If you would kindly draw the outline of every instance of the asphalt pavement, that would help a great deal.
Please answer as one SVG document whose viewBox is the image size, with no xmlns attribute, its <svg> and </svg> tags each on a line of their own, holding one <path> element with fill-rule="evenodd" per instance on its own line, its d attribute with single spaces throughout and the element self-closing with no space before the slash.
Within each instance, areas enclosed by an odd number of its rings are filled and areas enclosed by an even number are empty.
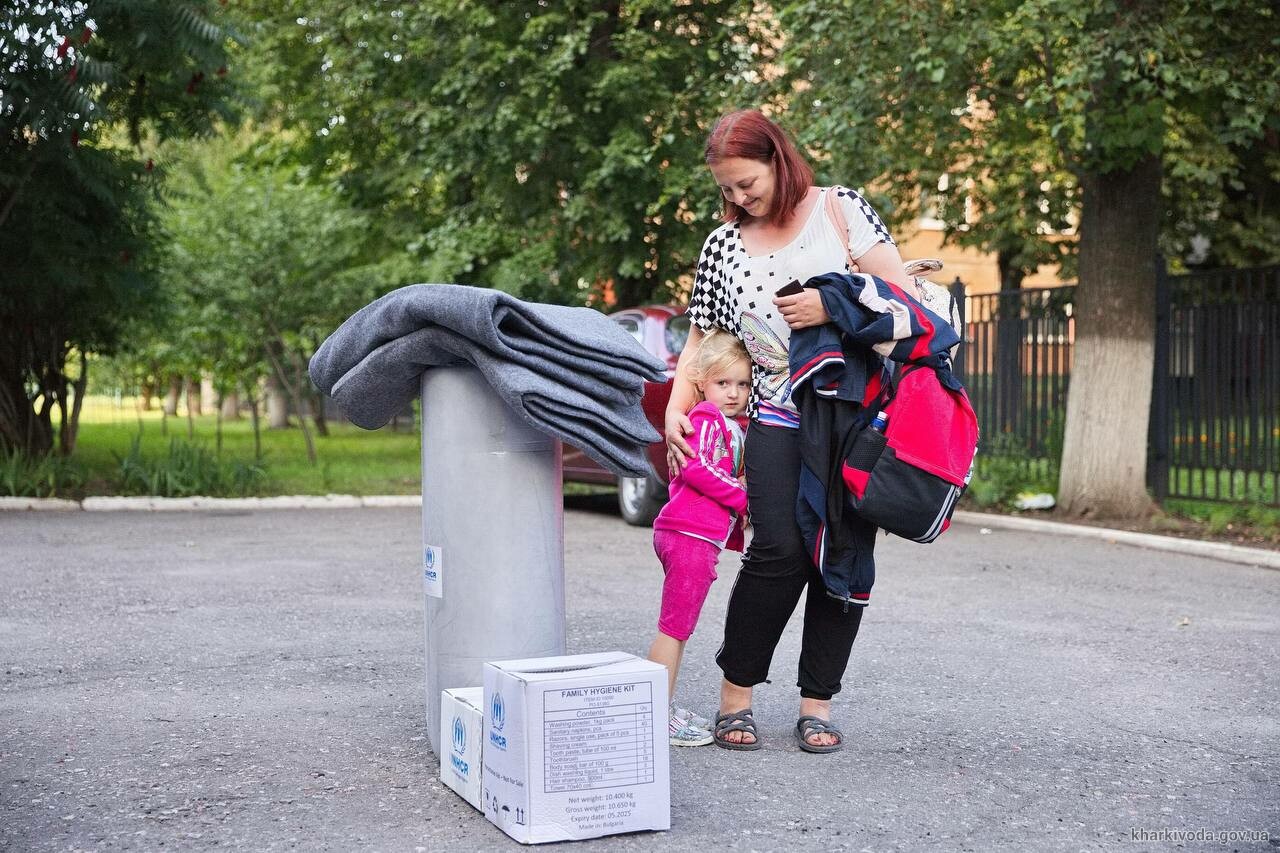
<svg viewBox="0 0 1280 853">
<path fill-rule="evenodd" d="M 811 756 L 795 747 L 797 616 L 754 703 L 765 749 L 741 754 L 712 747 L 671 751 L 672 829 L 574 843 L 580 850 L 1273 850 L 1280 846 L 1280 572 L 1101 541 L 959 524 L 932 546 L 882 539 L 878 582 L 833 716 L 849 738 L 844 752 Z M 442 784 L 426 738 L 418 510 L 368 509 L 159 513 L 7 513 L 0 515 L 0 850 L 514 850 L 518 847 Z M 646 530 L 625 526 L 603 499 L 577 498 L 565 513 L 568 651 L 645 651 L 652 636 L 661 579 Z M 705 714 L 713 711 L 719 675 L 712 659 L 737 562 L 727 554 L 684 665 L 682 698 Z"/>
</svg>

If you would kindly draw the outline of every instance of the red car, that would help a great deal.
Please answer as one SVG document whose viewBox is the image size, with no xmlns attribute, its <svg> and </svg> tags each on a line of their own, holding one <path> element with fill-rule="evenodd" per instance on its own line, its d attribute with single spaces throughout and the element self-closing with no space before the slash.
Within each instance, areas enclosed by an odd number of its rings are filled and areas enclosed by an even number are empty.
<svg viewBox="0 0 1280 853">
<path fill-rule="evenodd" d="M 648 351 L 666 362 L 668 379 L 664 383 L 645 382 L 642 407 L 647 417 L 659 432 L 663 430 L 665 409 L 671 393 L 671 378 L 689 333 L 690 324 L 683 307 L 666 305 L 649 305 L 615 312 L 609 316 L 630 332 Z M 638 526 L 649 526 L 668 499 L 668 470 L 665 445 L 661 440 L 650 445 L 649 457 L 659 478 L 620 478 L 605 469 L 576 448 L 565 443 L 563 451 L 564 481 L 594 484 L 617 485 L 621 516 L 629 523 Z"/>
</svg>

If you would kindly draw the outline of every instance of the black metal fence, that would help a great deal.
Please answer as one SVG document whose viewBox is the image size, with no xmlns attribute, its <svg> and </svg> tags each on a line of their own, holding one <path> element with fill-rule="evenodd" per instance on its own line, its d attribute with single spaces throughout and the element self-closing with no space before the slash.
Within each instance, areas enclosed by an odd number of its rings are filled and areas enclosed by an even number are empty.
<svg viewBox="0 0 1280 853">
<path fill-rule="evenodd" d="M 1180 498 L 1280 505 L 1280 266 L 1254 269 L 1213 271 L 1160 277 L 1158 284 L 1154 380 L 1151 413 L 1149 485 L 1157 499 Z M 1072 310 L 1073 285 L 968 296 L 964 299 L 967 340 L 956 366 L 967 385 L 984 435 L 979 465 L 995 460 L 1020 466 L 1032 480 L 1054 476 L 1060 456 L 1074 341 Z M 951 287 L 959 299 L 964 293 L 959 279 Z"/>
<path fill-rule="evenodd" d="M 1175 497 L 1280 505 L 1277 477 L 1280 472 L 1280 266 L 1250 269 L 1222 270 L 1160 277 L 1157 289 L 1157 326 L 1151 428 L 1151 457 L 1148 469 L 1150 487 L 1158 498 Z"/>
</svg>

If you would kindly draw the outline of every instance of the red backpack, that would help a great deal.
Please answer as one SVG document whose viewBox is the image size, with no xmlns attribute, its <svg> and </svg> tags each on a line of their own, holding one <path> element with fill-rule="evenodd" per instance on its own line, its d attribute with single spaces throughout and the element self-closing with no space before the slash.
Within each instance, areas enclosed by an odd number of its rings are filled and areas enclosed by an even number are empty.
<svg viewBox="0 0 1280 853">
<path fill-rule="evenodd" d="M 947 529 L 956 504 L 968 485 L 979 436 L 977 418 L 965 391 L 945 388 L 932 367 L 910 363 L 901 365 L 887 382 L 878 376 L 868 383 L 863 406 L 880 417 L 858 435 L 840 469 L 856 514 L 890 533 L 922 543 L 931 542 Z M 888 420 L 877 429 L 880 418 Z"/>
</svg>

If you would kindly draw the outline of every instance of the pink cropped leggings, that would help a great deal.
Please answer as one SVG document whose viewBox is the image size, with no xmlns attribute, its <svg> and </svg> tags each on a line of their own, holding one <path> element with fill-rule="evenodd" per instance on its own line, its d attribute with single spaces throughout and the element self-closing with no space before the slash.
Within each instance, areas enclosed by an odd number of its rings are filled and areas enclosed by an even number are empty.
<svg viewBox="0 0 1280 853">
<path fill-rule="evenodd" d="M 692 634 L 711 585 L 717 577 L 716 566 L 721 548 L 710 541 L 670 530 L 654 530 L 654 549 L 665 571 L 658 628 L 664 634 L 680 641 L 686 641 Z"/>
</svg>

